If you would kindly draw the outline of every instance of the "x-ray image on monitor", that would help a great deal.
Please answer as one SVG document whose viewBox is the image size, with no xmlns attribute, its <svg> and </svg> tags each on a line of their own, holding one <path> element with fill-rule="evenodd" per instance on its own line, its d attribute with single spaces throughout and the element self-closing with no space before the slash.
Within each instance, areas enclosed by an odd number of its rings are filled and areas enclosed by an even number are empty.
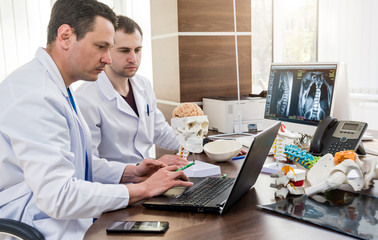
<svg viewBox="0 0 378 240">
<path fill-rule="evenodd" d="M 278 75 L 278 79 L 277 90 L 280 94 L 277 94 L 277 114 L 278 116 L 287 117 L 289 116 L 291 93 L 292 88 L 293 84 L 293 73 L 289 72 L 284 71 L 286 72 L 282 72 Z"/>
<path fill-rule="evenodd" d="M 320 71 L 308 71 L 304 76 L 301 81 L 301 88 L 299 94 L 298 112 L 298 116 L 303 116 L 305 119 L 318 121 L 322 120 L 325 116 L 329 116 L 330 112 L 332 96 L 332 87 L 329 82 L 330 82 L 329 73 Z M 333 82 L 330 83 L 333 84 Z"/>
<path fill-rule="evenodd" d="M 265 118 L 275 120 L 279 120 L 296 123 L 312 125 L 316 125 L 323 119 L 331 114 L 332 98 L 333 96 L 337 64 L 328 64 L 314 63 L 312 64 L 272 64 L 270 74 L 267 92 L 267 96 L 265 112 Z"/>
<path fill-rule="evenodd" d="M 275 90 L 277 93 L 272 100 L 272 104 L 271 108 L 276 112 L 277 116 L 284 117 L 288 117 L 289 115 L 290 106 L 291 102 L 291 95 L 293 79 L 293 75 L 291 72 L 287 71 L 283 71 L 276 75 L 277 78 L 274 81 L 274 86 Z"/>
</svg>

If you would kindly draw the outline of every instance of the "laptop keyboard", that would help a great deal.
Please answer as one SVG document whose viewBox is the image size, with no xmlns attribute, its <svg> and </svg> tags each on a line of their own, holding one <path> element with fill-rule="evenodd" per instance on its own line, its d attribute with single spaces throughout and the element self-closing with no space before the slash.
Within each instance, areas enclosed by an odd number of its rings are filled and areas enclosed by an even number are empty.
<svg viewBox="0 0 378 240">
<path fill-rule="evenodd" d="M 170 204 L 175 205 L 183 205 L 200 206 L 204 206 L 233 184 L 235 179 L 233 178 L 207 178 L 195 188 L 188 191 L 186 191 L 177 198 Z"/>
</svg>

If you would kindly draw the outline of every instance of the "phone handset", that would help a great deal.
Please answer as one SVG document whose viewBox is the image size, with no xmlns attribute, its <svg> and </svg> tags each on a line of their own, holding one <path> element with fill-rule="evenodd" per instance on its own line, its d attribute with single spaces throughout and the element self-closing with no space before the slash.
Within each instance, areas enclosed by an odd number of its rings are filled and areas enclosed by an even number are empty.
<svg viewBox="0 0 378 240">
<path fill-rule="evenodd" d="M 336 118 L 332 117 L 325 117 L 319 124 L 316 130 L 312 139 L 309 152 L 314 155 L 319 155 L 322 151 L 324 147 L 325 141 L 327 138 L 327 134 L 328 134 L 332 133 L 331 129 L 336 127 L 338 121 Z"/>
<path fill-rule="evenodd" d="M 316 131 L 313 137 L 310 147 L 310 153 L 316 156 L 319 155 L 321 156 L 330 153 L 334 154 L 337 152 L 347 150 L 353 150 L 362 155 L 366 154 L 363 148 L 361 141 L 362 137 L 364 133 L 367 128 L 367 123 L 363 122 L 351 121 L 339 121 L 335 118 L 331 117 L 327 117 L 320 122 Z"/>
</svg>

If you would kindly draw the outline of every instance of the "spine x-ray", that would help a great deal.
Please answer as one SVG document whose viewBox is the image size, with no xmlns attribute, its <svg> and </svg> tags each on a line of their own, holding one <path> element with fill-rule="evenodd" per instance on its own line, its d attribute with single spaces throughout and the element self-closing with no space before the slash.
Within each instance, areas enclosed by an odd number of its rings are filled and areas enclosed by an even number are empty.
<svg viewBox="0 0 378 240">
<path fill-rule="evenodd" d="M 320 121 L 327 115 L 329 115 L 331 104 L 332 90 L 332 86 L 329 85 L 324 76 L 325 74 L 322 72 L 317 72 L 307 72 L 302 79 L 301 83 L 301 87 L 299 95 L 298 111 L 298 115 L 304 117 L 304 119 Z"/>
<path fill-rule="evenodd" d="M 266 116 L 298 120 L 302 120 L 319 121 L 330 114 L 331 103 L 333 91 L 333 87 L 335 78 L 333 70 L 320 70 L 287 69 L 283 70 L 277 70 L 271 73 L 271 77 L 268 88 L 268 92 L 266 112 Z"/>
</svg>

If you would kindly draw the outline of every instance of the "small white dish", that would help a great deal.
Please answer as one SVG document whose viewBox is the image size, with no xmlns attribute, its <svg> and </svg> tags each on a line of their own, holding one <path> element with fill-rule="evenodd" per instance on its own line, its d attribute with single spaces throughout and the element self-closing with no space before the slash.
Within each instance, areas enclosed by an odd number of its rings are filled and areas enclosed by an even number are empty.
<svg viewBox="0 0 378 240">
<path fill-rule="evenodd" d="M 242 148 L 242 143 L 237 141 L 231 140 L 216 140 L 218 141 L 210 142 L 204 145 L 204 151 L 209 158 L 217 162 L 223 162 L 231 160 L 231 159 L 239 154 Z"/>
</svg>

